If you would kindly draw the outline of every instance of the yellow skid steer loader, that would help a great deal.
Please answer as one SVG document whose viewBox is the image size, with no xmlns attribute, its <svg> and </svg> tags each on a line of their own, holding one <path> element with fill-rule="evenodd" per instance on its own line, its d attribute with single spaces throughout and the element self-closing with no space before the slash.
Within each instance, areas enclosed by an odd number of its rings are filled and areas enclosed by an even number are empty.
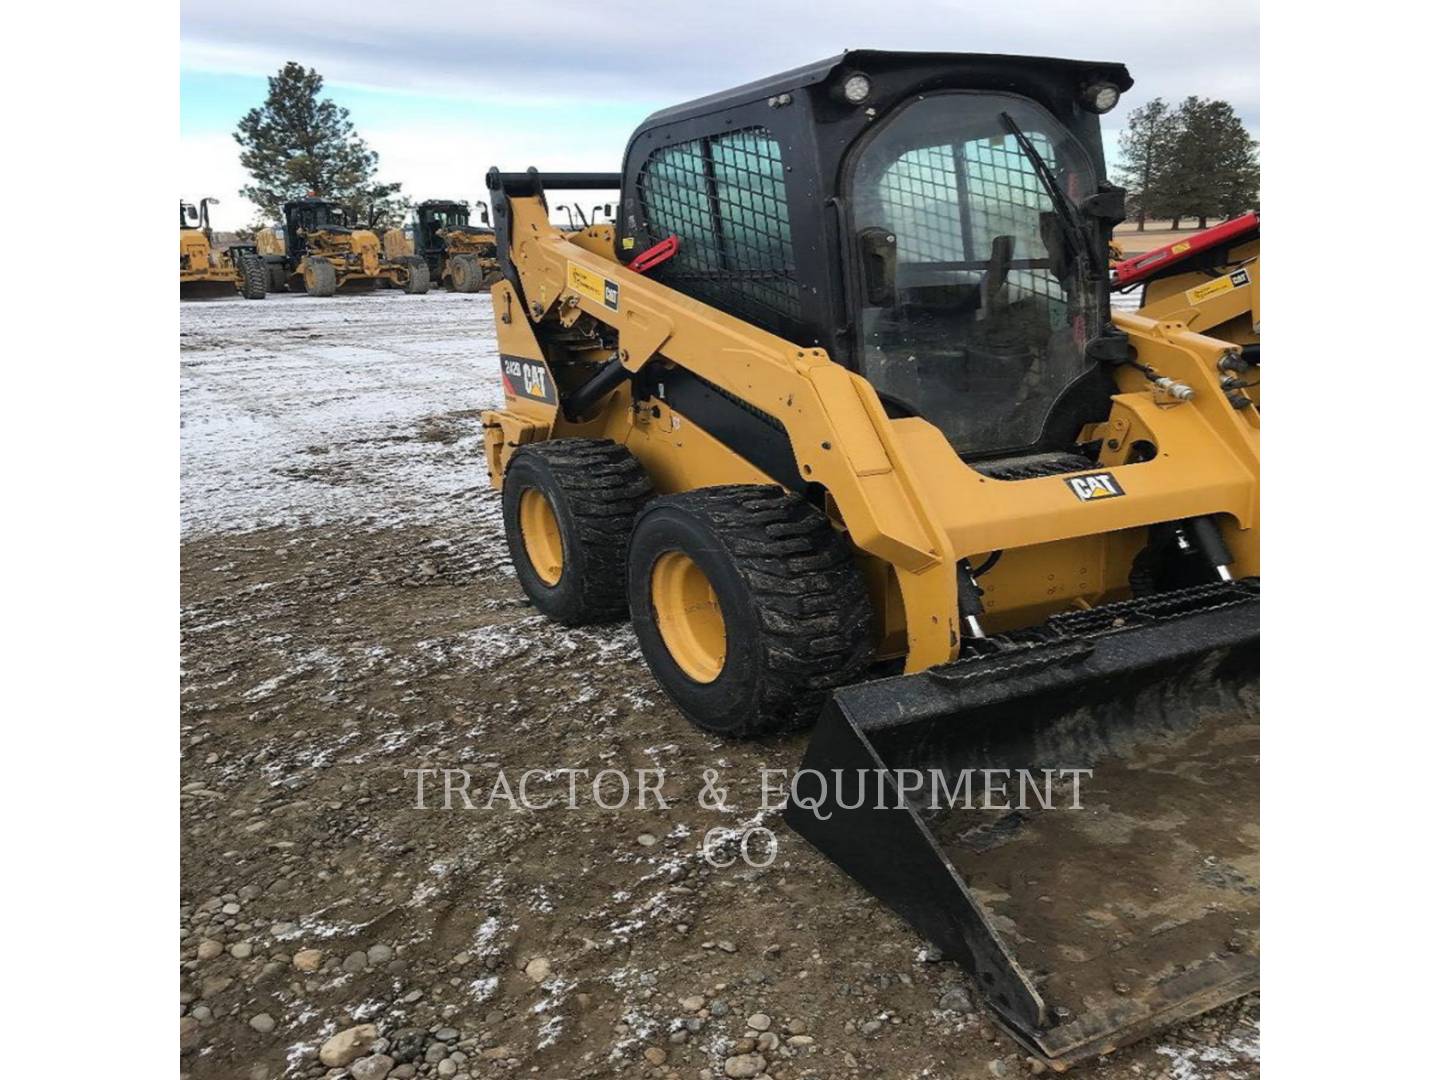
<svg viewBox="0 0 1440 1080">
<path fill-rule="evenodd" d="M 1247 397 L 1221 388 L 1238 345 L 1109 308 L 1107 244 L 1124 198 L 1105 178 L 1099 119 L 1133 83 L 1123 65 L 1008 56 L 855 51 L 652 115 L 631 137 L 621 174 L 488 173 L 503 280 L 492 288 L 505 404 L 484 414 L 487 460 L 520 584 L 540 611 L 570 625 L 629 616 L 654 677 L 691 722 L 723 736 L 754 736 L 817 723 L 784 815 L 789 825 L 974 975 L 996 1017 L 1033 1054 L 1059 1069 L 1250 991 L 1258 982 L 1259 414 Z M 564 231 L 551 224 L 545 190 L 621 190 L 617 222 Z"/>
</svg>

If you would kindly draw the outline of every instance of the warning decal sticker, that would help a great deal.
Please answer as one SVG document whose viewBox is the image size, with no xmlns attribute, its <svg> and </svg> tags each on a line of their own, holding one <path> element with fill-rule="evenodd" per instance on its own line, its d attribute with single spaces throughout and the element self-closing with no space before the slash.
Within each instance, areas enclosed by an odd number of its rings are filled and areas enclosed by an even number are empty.
<svg viewBox="0 0 1440 1080">
<path fill-rule="evenodd" d="M 1241 267 L 1225 276 L 1187 290 L 1185 295 L 1188 302 L 1193 305 L 1251 283 L 1246 268 Z"/>
<path fill-rule="evenodd" d="M 603 305 L 612 310 L 618 310 L 619 288 L 618 284 L 572 262 L 567 264 L 567 284 L 570 289 Z"/>
</svg>

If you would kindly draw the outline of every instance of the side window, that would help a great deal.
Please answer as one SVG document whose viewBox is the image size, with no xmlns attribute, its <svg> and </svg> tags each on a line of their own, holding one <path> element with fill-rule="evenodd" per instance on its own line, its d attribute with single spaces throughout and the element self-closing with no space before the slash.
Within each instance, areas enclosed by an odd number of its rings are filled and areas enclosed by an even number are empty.
<svg viewBox="0 0 1440 1080">
<path fill-rule="evenodd" d="M 768 129 L 754 128 L 684 142 L 654 151 L 643 167 L 637 184 L 650 244 L 674 234 L 681 240 L 677 255 L 656 269 L 654 277 L 691 295 L 768 326 L 799 316 L 799 296 L 780 148 Z"/>
</svg>

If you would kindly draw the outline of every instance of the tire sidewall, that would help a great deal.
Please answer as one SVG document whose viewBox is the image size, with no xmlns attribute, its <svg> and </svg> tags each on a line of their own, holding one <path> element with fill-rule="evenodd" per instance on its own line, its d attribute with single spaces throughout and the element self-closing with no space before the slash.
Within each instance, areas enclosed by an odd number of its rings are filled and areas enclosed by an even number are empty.
<svg viewBox="0 0 1440 1080">
<path fill-rule="evenodd" d="M 628 590 L 632 622 L 640 647 L 657 679 L 679 707 L 696 725 L 717 734 L 741 734 L 751 722 L 758 702 L 756 698 L 763 676 L 758 617 L 745 582 L 721 540 L 702 520 L 673 506 L 658 506 L 641 514 L 633 535 L 628 562 Z M 709 683 L 696 682 L 679 667 L 662 638 L 653 605 L 651 579 L 656 560 L 669 551 L 680 551 L 700 566 L 715 592 L 726 627 L 726 658 L 719 675 Z"/>
<path fill-rule="evenodd" d="M 545 615 L 573 626 L 584 621 L 585 608 L 582 577 L 584 570 L 578 557 L 581 550 L 580 534 L 564 490 L 543 457 L 521 453 L 512 458 L 505 475 L 502 494 L 502 517 L 513 566 L 525 592 Z M 560 580 L 552 586 L 545 583 L 535 571 L 525 547 L 519 519 L 521 498 L 525 492 L 534 489 L 546 498 L 555 517 L 560 534 L 562 550 L 562 571 Z"/>
</svg>

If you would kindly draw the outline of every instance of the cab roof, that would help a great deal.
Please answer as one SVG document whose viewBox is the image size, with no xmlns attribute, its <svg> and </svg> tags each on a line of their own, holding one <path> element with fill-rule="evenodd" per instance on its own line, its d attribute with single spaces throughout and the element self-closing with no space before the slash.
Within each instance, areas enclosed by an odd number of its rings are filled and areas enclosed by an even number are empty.
<svg viewBox="0 0 1440 1080">
<path fill-rule="evenodd" d="M 639 125 L 641 129 L 670 124 L 824 83 L 841 68 L 869 73 L 902 68 L 926 69 L 945 68 L 960 73 L 968 69 L 989 73 L 1002 69 L 1014 69 L 1017 75 L 1025 72 L 1042 73 L 1048 78 L 1067 75 L 1078 85 L 1101 78 L 1114 83 L 1122 93 L 1134 85 L 1124 64 L 1004 54 L 881 50 L 853 50 L 655 112 Z"/>
</svg>

